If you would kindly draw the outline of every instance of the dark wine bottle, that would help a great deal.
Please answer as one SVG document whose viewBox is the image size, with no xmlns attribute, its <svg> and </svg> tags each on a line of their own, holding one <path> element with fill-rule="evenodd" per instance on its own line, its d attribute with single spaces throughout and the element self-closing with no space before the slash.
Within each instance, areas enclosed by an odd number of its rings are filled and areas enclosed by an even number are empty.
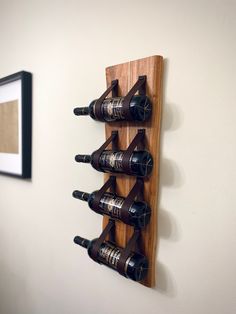
<svg viewBox="0 0 236 314">
<path fill-rule="evenodd" d="M 126 116 L 124 109 L 124 97 L 106 98 L 101 105 L 101 109 L 103 120 L 107 122 L 126 120 L 129 121 L 146 121 L 150 117 L 152 110 L 152 105 L 150 100 L 147 96 L 143 95 L 134 95 L 131 99 L 129 106 L 129 117 Z M 95 109 L 97 100 L 93 100 L 88 107 L 79 107 L 74 109 L 74 114 L 79 116 L 82 115 L 88 115 L 95 120 L 100 120 L 96 118 Z"/>
<path fill-rule="evenodd" d="M 96 191 L 90 194 L 77 190 L 73 192 L 73 197 L 88 202 L 89 207 L 96 212 L 102 215 L 107 215 L 112 218 L 120 220 L 127 224 L 140 228 L 144 227 L 148 224 L 150 220 L 151 210 L 147 203 L 142 201 L 134 201 L 131 206 L 127 209 L 123 209 L 122 206 L 125 200 L 125 198 L 115 195 L 117 194 L 107 192 L 103 194 L 100 200 L 99 205 L 99 211 L 96 209 L 94 209 L 94 202 Z"/>
<path fill-rule="evenodd" d="M 123 159 L 125 151 L 120 151 L 104 150 L 99 158 L 99 168 L 94 164 L 93 160 L 94 153 L 91 155 L 79 155 L 81 154 L 75 156 L 75 161 L 85 163 L 90 163 L 96 170 L 104 172 L 119 173 L 124 173 L 133 175 L 143 177 L 149 176 L 152 170 L 153 166 L 153 159 L 151 155 L 148 151 L 134 151 L 130 157 L 129 168 L 129 173 L 126 172 L 123 166 Z"/>
<path fill-rule="evenodd" d="M 140 253 L 136 253 L 132 252 L 128 257 L 125 264 L 124 276 L 131 279 L 135 281 L 140 281 L 144 279 L 147 273 L 148 267 L 148 262 L 146 257 Z M 117 271 L 117 265 L 123 249 L 114 245 L 111 242 L 105 241 L 101 244 L 96 261 L 97 263 L 105 265 Z M 90 241 L 86 239 L 79 236 L 75 236 L 74 240 L 75 243 L 87 249 L 89 255 L 92 259 L 91 252 L 92 248 L 94 244 L 97 239 Z"/>
</svg>

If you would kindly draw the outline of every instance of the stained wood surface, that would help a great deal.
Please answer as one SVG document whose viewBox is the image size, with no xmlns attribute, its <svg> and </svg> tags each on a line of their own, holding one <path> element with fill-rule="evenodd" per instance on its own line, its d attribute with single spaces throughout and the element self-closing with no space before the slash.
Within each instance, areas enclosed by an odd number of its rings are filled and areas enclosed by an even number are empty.
<svg viewBox="0 0 236 314">
<path fill-rule="evenodd" d="M 106 68 L 106 74 L 107 86 L 110 86 L 112 80 L 119 79 L 119 96 L 125 96 L 132 86 L 136 83 L 139 75 L 147 75 L 147 96 L 151 99 L 153 106 L 153 110 L 151 119 L 145 123 L 129 122 L 120 122 L 106 123 L 105 130 L 107 139 L 110 135 L 112 130 L 118 130 L 119 134 L 118 147 L 123 150 L 127 148 L 136 134 L 138 129 L 145 128 L 146 132 L 145 145 L 147 150 L 152 154 L 154 161 L 154 166 L 151 176 L 144 181 L 144 199 L 150 206 L 152 211 L 150 223 L 142 232 L 141 241 L 141 252 L 148 258 L 149 264 L 148 274 L 145 280 L 141 283 L 146 286 L 151 287 L 155 286 L 156 262 L 156 255 L 157 233 L 158 219 L 157 215 L 159 175 L 159 155 L 160 141 L 161 119 L 162 95 L 162 81 L 163 59 L 160 55 L 150 57 L 113 66 Z M 133 227 L 120 222 L 116 222 L 116 240 L 118 246 L 125 247 L 133 232 Z M 127 196 L 135 182 L 135 177 L 123 175 L 117 175 L 117 193 L 122 196 Z M 104 216 L 103 223 L 103 228 L 107 225 L 108 218 Z M 105 173 L 105 182 L 109 176 Z"/>
</svg>

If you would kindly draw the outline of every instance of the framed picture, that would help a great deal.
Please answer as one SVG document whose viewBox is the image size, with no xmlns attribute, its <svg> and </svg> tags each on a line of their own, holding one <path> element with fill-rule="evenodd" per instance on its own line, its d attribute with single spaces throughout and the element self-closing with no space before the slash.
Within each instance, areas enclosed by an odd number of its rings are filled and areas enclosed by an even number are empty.
<svg viewBox="0 0 236 314">
<path fill-rule="evenodd" d="M 32 75 L 28 72 L 22 71 L 0 79 L 0 173 L 23 178 L 31 178 L 31 152 L 32 130 Z"/>
</svg>

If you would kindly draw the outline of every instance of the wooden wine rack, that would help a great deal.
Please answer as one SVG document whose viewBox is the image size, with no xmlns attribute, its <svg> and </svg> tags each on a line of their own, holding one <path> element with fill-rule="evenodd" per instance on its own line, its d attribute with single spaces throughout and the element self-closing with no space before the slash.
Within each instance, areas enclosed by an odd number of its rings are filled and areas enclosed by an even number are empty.
<svg viewBox="0 0 236 314">
<path fill-rule="evenodd" d="M 118 96 L 125 96 L 131 88 L 136 82 L 139 76 L 145 75 L 147 79 L 146 84 L 146 92 L 152 103 L 153 107 L 152 115 L 150 120 L 146 122 L 125 122 L 127 121 L 106 123 L 105 126 L 106 138 L 110 137 L 112 131 L 117 129 L 119 134 L 118 139 L 118 145 L 119 149 L 126 150 L 130 143 L 137 133 L 137 129 L 145 129 L 145 148 L 153 155 L 154 165 L 152 173 L 150 177 L 144 180 L 144 199 L 150 206 L 152 211 L 150 223 L 142 230 L 140 242 L 141 252 L 148 258 L 149 266 L 147 277 L 140 283 L 148 287 L 155 287 L 156 259 L 157 231 L 158 217 L 158 197 L 159 175 L 159 159 L 161 123 L 162 95 L 163 57 L 159 56 L 153 56 L 117 65 L 106 68 L 106 76 L 107 86 L 110 86 L 113 80 L 118 79 L 119 85 Z M 125 247 L 133 232 L 134 228 L 119 221 L 116 221 L 115 236 L 116 242 L 118 246 Z M 131 176 L 123 175 L 117 175 L 117 194 L 125 197 L 130 192 L 135 182 L 136 178 Z M 103 230 L 110 219 L 104 215 L 103 222 Z M 105 181 L 110 176 L 105 174 Z"/>
</svg>

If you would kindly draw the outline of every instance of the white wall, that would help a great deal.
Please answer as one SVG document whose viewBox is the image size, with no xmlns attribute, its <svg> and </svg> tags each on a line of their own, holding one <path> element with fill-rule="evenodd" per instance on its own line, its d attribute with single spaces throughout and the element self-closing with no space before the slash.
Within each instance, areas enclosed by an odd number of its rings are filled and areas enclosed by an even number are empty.
<svg viewBox="0 0 236 314">
<path fill-rule="evenodd" d="M 235 75 L 236 1 L 211 0 L 205 1 L 149 1 L 54 1 L 0 0 L 0 77 L 5 76 L 23 69 L 33 72 L 33 178 L 31 183 L 0 175 L 0 314 L 114 314 L 118 313 L 203 314 L 232 314 L 236 312 L 235 295 L 235 268 L 236 262 L 235 237 L 236 173 L 235 168 L 236 100 Z M 71 192 L 76 188 L 92 191 L 102 184 L 102 176 L 89 167 L 76 164 L 72 159 L 77 152 L 89 153 L 104 140 L 104 125 L 85 118 L 78 119 L 72 115 L 74 105 L 84 105 L 101 93 L 105 86 L 104 67 L 160 53 L 166 59 L 165 67 L 164 110 L 162 135 L 160 206 L 159 217 L 158 284 L 155 289 L 149 289 L 123 278 L 117 274 L 89 260 L 84 250 L 72 244 L 73 237 L 78 234 L 92 238 L 97 236 L 101 229 L 101 218 L 87 209 L 86 205 L 71 198 Z"/>
</svg>

